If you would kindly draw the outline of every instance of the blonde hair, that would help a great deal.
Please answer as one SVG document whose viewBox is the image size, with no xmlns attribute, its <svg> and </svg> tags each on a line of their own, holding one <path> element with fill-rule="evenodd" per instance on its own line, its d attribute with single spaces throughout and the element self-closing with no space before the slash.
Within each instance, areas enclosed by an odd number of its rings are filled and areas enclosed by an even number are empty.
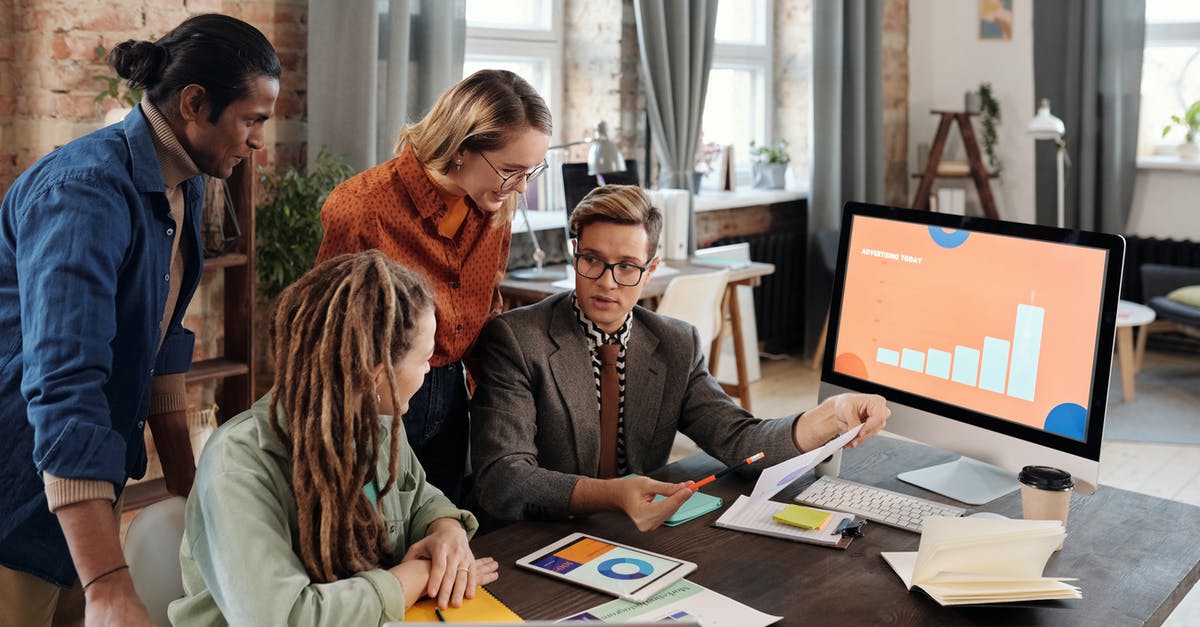
<svg viewBox="0 0 1200 627">
<path fill-rule="evenodd" d="M 270 399 L 269 418 L 275 432 L 289 450 L 292 463 L 292 484 L 298 511 L 300 557 L 312 581 L 327 583 L 381 566 L 389 551 L 386 524 L 364 493 L 364 485 L 375 481 L 381 434 L 377 395 L 374 366 L 384 364 L 393 408 L 402 406 L 395 387 L 394 363 L 413 346 L 419 316 L 433 308 L 433 296 L 413 272 L 392 261 L 377 250 L 335 257 L 314 268 L 281 293 L 270 326 L 277 380 Z M 378 495 L 391 491 L 397 478 L 400 440 L 405 437 L 399 414 L 391 416 L 389 474 Z"/>
<path fill-rule="evenodd" d="M 550 136 L 553 130 L 551 114 L 543 99 L 529 83 L 514 73 L 506 70 L 485 69 L 474 73 L 443 93 L 422 120 L 404 127 L 400 132 L 395 149 L 397 155 L 410 145 L 417 159 L 426 167 L 444 174 L 451 170 L 456 152 L 466 149 L 475 153 L 503 148 L 518 132 L 533 128 Z M 497 213 L 497 220 L 503 222 L 510 220 L 516 208 L 516 194 L 511 194 L 502 211 Z"/>
<path fill-rule="evenodd" d="M 654 206 L 641 187 L 633 185 L 604 185 L 594 189 L 583 198 L 571 214 L 569 224 L 571 236 L 578 239 L 586 226 L 599 222 L 604 222 L 628 225 L 641 225 L 645 230 L 648 241 L 647 258 L 654 258 L 661 232 L 663 219 L 660 210 Z"/>
</svg>

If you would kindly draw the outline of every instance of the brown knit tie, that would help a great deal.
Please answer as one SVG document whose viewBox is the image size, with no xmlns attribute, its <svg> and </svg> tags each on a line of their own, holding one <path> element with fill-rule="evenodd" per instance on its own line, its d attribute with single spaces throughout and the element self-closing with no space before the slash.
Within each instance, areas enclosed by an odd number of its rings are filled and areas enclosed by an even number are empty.
<svg viewBox="0 0 1200 627">
<path fill-rule="evenodd" d="M 599 478 L 612 478 L 617 476 L 617 456 L 619 400 L 619 381 L 616 365 L 620 344 L 601 344 L 598 349 L 601 364 L 600 373 L 600 429 Z"/>
</svg>

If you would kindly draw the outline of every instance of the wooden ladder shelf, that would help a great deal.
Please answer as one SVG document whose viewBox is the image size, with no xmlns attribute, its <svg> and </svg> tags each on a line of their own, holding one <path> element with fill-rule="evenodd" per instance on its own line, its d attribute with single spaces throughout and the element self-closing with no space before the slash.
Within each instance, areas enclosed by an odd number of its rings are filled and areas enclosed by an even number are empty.
<svg viewBox="0 0 1200 627">
<path fill-rule="evenodd" d="M 935 179 L 939 177 L 962 178 L 969 176 L 974 180 L 984 215 L 992 219 L 998 219 L 998 214 L 989 181 L 990 175 L 984 167 L 981 154 L 970 119 L 975 114 L 961 111 L 947 111 L 935 110 L 930 113 L 941 116 L 924 172 L 912 203 L 914 209 L 929 209 L 929 199 Z M 939 174 L 938 170 L 952 122 L 957 122 L 969 164 L 969 173 L 959 174 Z"/>
</svg>

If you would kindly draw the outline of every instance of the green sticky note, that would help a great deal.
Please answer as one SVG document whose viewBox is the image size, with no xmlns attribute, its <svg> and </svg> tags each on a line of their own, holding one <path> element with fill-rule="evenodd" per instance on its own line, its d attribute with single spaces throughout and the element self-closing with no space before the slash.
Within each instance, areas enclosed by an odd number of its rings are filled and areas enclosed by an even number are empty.
<svg viewBox="0 0 1200 627">
<path fill-rule="evenodd" d="M 832 515 L 828 512 L 792 504 L 785 507 L 773 515 L 773 519 L 778 522 L 806 529 L 818 529 L 825 525 Z"/>
<path fill-rule="evenodd" d="M 675 526 L 689 521 L 721 507 L 722 499 L 718 497 L 699 492 L 695 492 L 675 513 L 663 523 L 668 526 Z M 655 495 L 655 502 L 666 499 L 664 495 Z"/>
</svg>

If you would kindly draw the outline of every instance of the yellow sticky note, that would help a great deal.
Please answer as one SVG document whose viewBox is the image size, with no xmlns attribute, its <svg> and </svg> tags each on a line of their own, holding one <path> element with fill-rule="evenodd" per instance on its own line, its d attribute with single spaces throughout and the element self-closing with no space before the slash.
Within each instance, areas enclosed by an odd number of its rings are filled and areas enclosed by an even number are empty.
<svg viewBox="0 0 1200 627">
<path fill-rule="evenodd" d="M 792 504 L 785 507 L 773 515 L 773 519 L 778 522 L 807 529 L 821 529 L 829 520 L 832 515 L 828 512 Z"/>
</svg>

